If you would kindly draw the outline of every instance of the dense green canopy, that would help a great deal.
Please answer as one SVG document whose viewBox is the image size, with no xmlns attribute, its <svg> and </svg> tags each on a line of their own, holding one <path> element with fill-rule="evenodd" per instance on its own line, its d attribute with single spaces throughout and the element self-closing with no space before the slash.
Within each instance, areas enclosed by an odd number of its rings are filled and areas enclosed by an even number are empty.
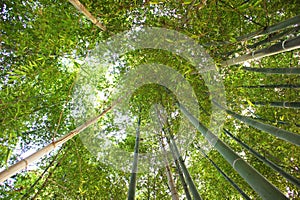
<svg viewBox="0 0 300 200">
<path fill-rule="evenodd" d="M 299 41 L 300 31 L 299 2 L 295 0 L 233 0 L 227 1 L 223 0 L 137 1 L 122 1 L 82 0 L 82 5 L 104 26 L 105 30 L 94 24 L 68 1 L 53 0 L 47 1 L 43 0 L 35 1 L 16 0 L 1 2 L 0 19 L 0 161 L 1 171 L 20 160 L 31 153 L 73 130 L 90 117 L 91 113 L 99 113 L 114 102 L 114 89 L 118 88 L 120 79 L 139 66 L 151 63 L 166 65 L 181 74 L 193 90 L 199 114 L 198 120 L 207 128 L 214 121 L 212 93 L 205 80 L 190 61 L 176 54 L 160 49 L 139 49 L 128 52 L 120 57 L 118 61 L 111 60 L 105 64 L 101 63 L 101 70 L 90 72 L 88 66 L 100 64 L 93 61 L 96 50 L 102 42 L 120 33 L 139 27 L 158 27 L 176 31 L 189 37 L 202 46 L 214 61 L 226 94 L 227 113 L 222 113 L 225 120 L 223 127 L 218 127 L 220 139 L 290 199 L 299 199 L 300 159 L 299 137 L 300 133 L 300 107 L 299 76 L 300 60 Z M 114 168 L 111 164 L 101 161 L 92 153 L 83 138 L 77 135 L 34 164 L 0 184 L 0 199 L 126 199 L 130 181 L 130 172 Z M 141 118 L 139 153 L 154 153 L 160 151 L 162 142 L 168 147 L 166 129 L 177 137 L 180 133 L 179 123 L 186 117 L 177 106 L 178 97 L 161 85 L 147 84 L 134 91 L 129 99 L 130 105 L 126 108 Z M 220 168 L 250 199 L 260 199 L 259 193 L 254 191 L 215 147 L 204 153 L 198 147 L 198 143 L 204 140 L 200 130 L 181 154 L 190 175 L 202 199 L 241 199 L 242 195 L 220 172 Z M 168 184 L 169 174 L 165 172 L 167 167 L 151 168 L 136 175 L 136 199 L 171 199 L 171 188 Z M 84 132 L 94 134 L 98 131 L 109 137 L 115 146 L 127 152 L 134 152 L 135 140 L 136 118 L 132 118 L 126 130 L 134 133 L 120 138 L 121 131 L 116 124 L 116 114 L 109 112 L 91 128 Z M 169 166 L 178 195 L 182 199 L 186 195 L 177 166 L 170 153 Z M 76 93 L 86 81 L 94 81 L 95 93 L 100 92 L 99 99 L 88 99 L 78 100 L 81 94 Z M 152 118 L 157 106 L 163 106 L 170 121 L 160 124 Z M 149 126 L 163 126 L 164 131 L 157 133 L 149 133 Z M 88 113 L 80 112 L 80 107 L 91 106 Z M 84 73 L 91 75 L 91 80 L 82 79 Z M 274 170 L 273 164 L 284 172 L 278 172 Z M 259 59 L 253 59 L 258 54 L 263 56 Z M 237 64 L 230 61 L 243 60 Z M 287 176 L 292 177 L 294 181 L 288 180 Z M 274 51 L 274 55 L 270 55 L 270 51 Z"/>
</svg>

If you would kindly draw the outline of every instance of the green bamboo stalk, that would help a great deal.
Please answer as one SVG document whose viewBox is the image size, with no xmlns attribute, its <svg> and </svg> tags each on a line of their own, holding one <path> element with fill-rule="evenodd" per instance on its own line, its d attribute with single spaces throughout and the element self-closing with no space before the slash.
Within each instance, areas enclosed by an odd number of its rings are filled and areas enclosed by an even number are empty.
<svg viewBox="0 0 300 200">
<path fill-rule="evenodd" d="M 200 151 L 204 156 L 217 170 L 235 189 L 245 198 L 243 199 L 250 200 L 252 199 L 246 194 L 245 193 L 235 182 L 222 171 L 214 161 L 210 159 L 206 153 L 198 146 L 197 145 L 197 149 L 200 150 Z"/>
<path fill-rule="evenodd" d="M 297 16 L 290 18 L 286 20 L 273 25 L 257 31 L 247 34 L 243 36 L 242 36 L 235 38 L 239 41 L 243 41 L 251 39 L 255 37 L 260 37 L 264 35 L 272 33 L 283 29 L 293 25 L 298 24 L 300 23 L 300 15 L 297 15 Z"/>
<path fill-rule="evenodd" d="M 273 123 L 285 125 L 289 126 L 294 125 L 298 127 L 300 127 L 300 124 L 294 123 L 292 124 L 286 121 L 278 120 L 272 120 L 264 118 L 258 115 L 254 112 L 249 109 L 246 109 L 253 115 L 255 116 L 253 117 L 251 116 L 252 119 L 256 119 L 261 121 Z M 248 105 L 248 102 L 244 102 L 247 103 Z"/>
<path fill-rule="evenodd" d="M 164 144 L 162 136 L 160 136 L 160 140 L 162 151 L 163 152 L 165 165 L 167 177 L 171 193 L 172 200 L 179 200 L 178 194 L 176 189 L 172 174 L 169 163 L 167 157 L 167 153 L 165 148 L 165 144 Z"/>
<path fill-rule="evenodd" d="M 173 159 L 174 159 L 175 167 L 176 165 L 176 170 L 179 175 L 181 183 L 185 193 L 187 200 L 192 200 L 191 196 L 186 183 L 184 176 L 177 157 L 174 152 L 175 151 L 171 151 Z M 169 137 L 166 137 L 168 144 L 171 150 L 171 146 Z"/>
<path fill-rule="evenodd" d="M 266 179 L 257 171 L 250 165 L 246 162 L 220 139 L 214 144 L 214 148 L 222 155 L 241 176 L 263 199 L 270 200 L 270 199 L 275 200 L 288 199 L 286 196 Z M 211 132 L 189 112 L 188 112 L 184 106 L 178 103 L 178 106 L 181 111 L 197 129 L 202 135 L 210 141 L 208 138 L 214 138 L 218 137 Z"/>
<path fill-rule="evenodd" d="M 111 110 L 116 103 L 113 104 L 113 105 L 105 109 L 102 113 L 95 117 L 87 121 L 86 122 L 67 134 L 59 139 L 51 143 L 39 150 L 29 156 L 18 162 L 6 169 L 1 172 L 0 173 L 0 183 L 6 180 L 10 177 L 22 170 L 24 169 L 30 164 L 42 157 L 50 152 L 58 146 L 63 144 L 84 130 L 91 125 L 97 122 L 99 119 L 101 117 Z"/>
<path fill-rule="evenodd" d="M 246 48 L 249 49 L 254 49 L 259 46 L 269 43 L 273 41 L 278 40 L 283 37 L 294 32 L 296 32 L 300 30 L 300 27 L 299 26 L 295 27 L 294 27 L 280 33 L 273 33 L 272 37 L 270 34 L 266 39 L 262 40 L 250 45 L 246 45 Z M 227 57 L 233 54 L 234 53 L 239 52 L 243 50 L 243 48 L 239 48 L 239 49 L 234 50 L 227 53 L 226 54 Z"/>
<path fill-rule="evenodd" d="M 167 133 L 168 131 L 170 138 L 170 150 L 174 152 L 176 157 L 178 158 L 180 166 L 186 179 L 186 181 L 190 189 L 193 196 L 194 200 L 199 200 L 203 199 L 201 198 L 195 185 L 194 182 L 191 177 L 188 170 L 185 165 L 182 156 L 181 156 L 175 141 L 173 138 L 172 134 L 171 134 L 168 129 Z"/>
<path fill-rule="evenodd" d="M 257 105 L 268 105 L 272 107 L 288 108 L 300 109 L 300 102 L 257 102 L 253 101 L 255 102 L 251 102 L 252 104 Z"/>
<path fill-rule="evenodd" d="M 169 143 L 170 150 L 173 154 L 174 152 L 175 157 L 179 162 L 179 164 L 182 170 L 185 177 L 185 179 L 190 189 L 193 196 L 194 200 L 200 200 L 202 199 L 189 173 L 189 172 L 184 163 L 184 161 L 178 149 L 173 135 L 169 129 L 170 126 L 167 119 L 163 117 L 157 108 L 156 106 L 156 109 L 158 120 L 159 123 L 163 133 L 165 134 L 163 135 L 168 135 L 169 137 L 170 142 Z M 166 128 L 164 128 L 164 123 L 166 126 Z"/>
<path fill-rule="evenodd" d="M 294 27 L 284 31 L 280 33 L 273 33 L 272 37 L 270 34 L 266 39 L 265 39 L 255 43 L 251 45 L 247 45 L 247 48 L 252 49 L 253 49 L 259 46 L 270 42 L 273 41 L 277 40 L 283 37 L 288 35 L 289 34 L 296 32 L 300 30 L 300 27 L 298 26 L 296 27 Z"/>
<path fill-rule="evenodd" d="M 243 88 L 269 88 L 273 89 L 276 88 L 289 89 L 296 88 L 300 88 L 300 85 L 282 84 L 276 84 L 274 85 L 258 85 L 242 86 L 235 86 L 238 88 L 242 87 Z"/>
<path fill-rule="evenodd" d="M 300 188 L 300 180 L 281 169 L 281 167 L 280 167 L 274 163 L 263 156 L 253 149 L 236 137 L 226 129 L 223 129 L 224 133 L 231 137 L 233 139 L 237 142 L 254 155 L 254 156 L 267 165 L 280 174 L 289 181 L 293 184 Z"/>
<path fill-rule="evenodd" d="M 256 38 L 273 33 L 289 27 L 293 25 L 298 24 L 300 23 L 300 15 L 297 15 L 297 16 L 290 18 L 286 20 L 273 25 L 245 35 L 241 36 L 235 38 L 236 42 L 246 41 L 251 39 Z M 214 42 L 205 44 L 202 46 L 208 47 L 214 45 L 219 45 L 230 44 L 233 42 L 225 41 L 221 41 L 217 42 Z M 260 44 L 256 44 L 255 47 L 259 45 L 262 45 Z M 263 43 L 265 43 L 264 41 Z M 296 30 L 296 27 L 295 28 Z"/>
<path fill-rule="evenodd" d="M 138 156 L 139 150 L 140 132 L 140 126 L 141 120 L 139 116 L 138 121 L 138 125 L 136 131 L 136 137 L 134 151 L 134 158 L 131 175 L 130 180 L 129 188 L 128 193 L 128 200 L 133 200 L 135 199 L 136 183 L 136 179 L 138 167 Z"/>
<path fill-rule="evenodd" d="M 234 65 L 242 63 L 246 61 L 250 61 L 255 59 L 259 59 L 264 57 L 273 55 L 288 51 L 294 50 L 295 49 L 300 48 L 300 36 L 298 36 L 294 38 L 286 41 L 280 42 L 271 46 L 267 48 L 262 49 L 248 54 L 243 55 L 239 57 L 230 59 L 222 62 L 221 65 L 222 67 Z"/>
<path fill-rule="evenodd" d="M 299 146 L 300 146 L 300 134 L 296 134 L 292 132 L 277 128 L 277 127 L 257 121 L 248 117 L 240 115 L 223 107 L 215 101 L 213 99 L 213 103 L 219 107 L 224 110 L 230 115 L 236 119 L 237 119 L 247 124 L 248 125 L 260 130 L 268 133 L 281 139 L 296 145 Z"/>
<path fill-rule="evenodd" d="M 289 68 L 257 68 L 245 67 L 240 68 L 246 71 L 256 72 L 268 74 L 300 74 L 300 68 L 293 67 Z"/>
</svg>

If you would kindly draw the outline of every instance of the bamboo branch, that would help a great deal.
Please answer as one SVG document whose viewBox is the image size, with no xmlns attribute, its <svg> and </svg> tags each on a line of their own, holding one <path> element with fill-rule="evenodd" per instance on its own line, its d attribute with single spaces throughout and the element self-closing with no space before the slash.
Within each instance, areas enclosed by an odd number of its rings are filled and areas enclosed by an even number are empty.
<svg viewBox="0 0 300 200">
<path fill-rule="evenodd" d="M 81 4 L 79 0 L 69 0 L 70 3 L 78 10 L 82 13 L 94 24 L 101 29 L 101 30 L 106 31 L 106 27 L 102 24 L 87 10 L 83 4 Z"/>
<path fill-rule="evenodd" d="M 237 39 L 238 41 L 242 41 L 250 39 L 254 37 L 258 37 L 275 32 L 283 29 L 288 27 L 292 25 L 299 24 L 300 22 L 300 15 L 297 15 L 297 16 L 290 18 L 286 20 L 273 25 L 262 29 L 248 34 L 243 36 L 238 37 Z"/>
</svg>

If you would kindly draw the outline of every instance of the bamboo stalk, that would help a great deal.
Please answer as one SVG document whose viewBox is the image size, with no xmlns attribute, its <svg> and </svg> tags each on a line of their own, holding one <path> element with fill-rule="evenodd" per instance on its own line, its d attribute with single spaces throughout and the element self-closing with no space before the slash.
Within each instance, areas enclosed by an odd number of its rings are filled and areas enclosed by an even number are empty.
<svg viewBox="0 0 300 200">
<path fill-rule="evenodd" d="M 190 193 L 185 180 L 182 170 L 179 163 L 178 158 L 175 154 L 175 153 L 172 149 L 171 152 L 176 168 L 178 174 L 180 178 L 181 183 L 183 188 L 184 189 L 187 200 L 192 200 Z M 170 149 L 172 148 L 170 142 L 170 138 L 166 136 L 165 136 L 167 140 L 168 146 L 169 144 Z"/>
<path fill-rule="evenodd" d="M 139 116 L 138 121 L 138 125 L 136 131 L 136 137 L 134 151 L 134 157 L 132 169 L 129 186 L 128 195 L 128 200 L 133 200 L 135 199 L 136 183 L 136 179 L 138 167 L 138 158 L 139 150 L 140 132 L 140 126 L 141 120 Z"/>
<path fill-rule="evenodd" d="M 185 165 L 182 156 L 181 156 L 175 141 L 172 137 L 170 132 L 169 131 L 170 137 L 170 150 L 174 152 L 176 157 L 178 158 L 179 162 L 179 163 L 184 174 L 188 185 L 194 198 L 194 200 L 202 200 L 202 199 L 194 183 L 194 182 L 191 177 L 188 170 Z"/>
<path fill-rule="evenodd" d="M 201 151 L 201 152 L 204 156 L 217 170 L 235 189 L 245 198 L 243 199 L 250 200 L 252 199 L 236 184 L 227 174 L 225 174 L 213 160 L 209 158 L 207 154 L 198 146 L 197 145 L 197 149 Z"/>
<path fill-rule="evenodd" d="M 295 177 L 294 177 L 283 170 L 277 165 L 266 158 L 253 149 L 236 137 L 227 130 L 225 129 L 223 129 L 224 133 L 231 137 L 233 139 L 237 142 L 254 155 L 254 156 L 280 174 L 289 181 L 293 184 L 300 188 L 300 181 Z"/>
<path fill-rule="evenodd" d="M 59 139 L 51 143 L 39 150 L 29 156 L 18 162 L 6 169 L 1 172 L 0 173 L 0 182 L 2 182 L 6 180 L 10 177 L 22 170 L 24 169 L 30 164 L 47 154 L 58 146 L 63 144 L 84 130 L 91 125 L 97 122 L 100 117 L 101 117 L 109 111 L 115 104 L 105 109 L 102 113 L 95 117 L 87 121 L 86 122 L 67 134 Z"/>
<path fill-rule="evenodd" d="M 273 200 L 277 200 L 288 199 L 280 190 L 273 185 L 266 179 L 257 171 L 250 165 L 246 162 L 220 139 L 214 144 L 214 148 L 220 153 L 241 176 L 263 199 L 268 200 L 272 199 Z M 216 138 L 216 136 L 211 132 L 197 119 L 182 105 L 178 103 L 178 107 L 189 120 L 206 139 L 211 140 L 208 138 Z"/>
<path fill-rule="evenodd" d="M 102 24 L 87 10 L 83 4 L 81 4 L 79 0 L 69 0 L 70 3 L 78 10 L 82 13 L 94 24 L 101 29 L 101 30 L 106 31 L 106 27 Z"/>
<path fill-rule="evenodd" d="M 272 88 L 270 89 L 279 88 L 287 89 L 296 88 L 300 88 L 300 85 L 296 84 L 297 85 L 285 84 L 276 84 L 274 85 L 258 85 L 242 86 L 235 86 L 238 88 L 242 87 L 243 88 Z"/>
<path fill-rule="evenodd" d="M 252 104 L 257 105 L 268 105 L 272 107 L 288 108 L 300 109 L 300 102 L 251 102 Z"/>
<path fill-rule="evenodd" d="M 273 25 L 265 28 L 248 34 L 243 36 L 238 37 L 237 40 L 239 41 L 243 41 L 248 40 L 255 37 L 258 37 L 275 32 L 283 29 L 288 27 L 292 25 L 299 24 L 300 22 L 300 15 L 297 15 L 297 16 L 290 18 L 286 20 Z"/>
<path fill-rule="evenodd" d="M 173 136 L 169 129 L 169 125 L 167 119 L 164 118 L 158 110 L 156 107 L 156 109 L 158 118 L 160 125 L 161 128 L 164 134 L 169 136 L 169 140 L 170 140 L 169 144 L 170 150 L 173 154 L 174 152 L 175 157 L 179 162 L 179 164 L 182 170 L 185 177 L 187 183 L 190 189 L 193 196 L 194 200 L 202 200 L 202 199 L 196 187 L 192 178 L 189 173 L 189 172 L 184 163 L 184 161 L 179 151 Z M 166 123 L 166 128 L 162 127 L 164 126 L 164 123 Z"/>
<path fill-rule="evenodd" d="M 164 157 L 164 159 L 166 171 L 167 176 L 170 189 L 171 193 L 172 200 L 179 200 L 178 194 L 176 189 L 172 174 L 170 167 L 170 165 L 166 156 L 167 156 L 167 152 L 165 148 L 165 144 L 164 144 L 162 136 L 161 135 L 160 140 L 161 146 Z"/>
<path fill-rule="evenodd" d="M 257 68 L 245 67 L 240 68 L 246 71 L 256 72 L 268 74 L 300 74 L 300 68 L 295 67 L 287 68 Z"/>
<path fill-rule="evenodd" d="M 300 134 L 297 134 L 292 132 L 277 128 L 277 127 L 257 121 L 248 117 L 240 115 L 223 107 L 215 101 L 212 102 L 220 108 L 224 110 L 230 115 L 236 119 L 245 123 L 248 125 L 265 132 L 270 134 L 276 137 L 296 145 L 299 146 L 300 146 Z"/>
<path fill-rule="evenodd" d="M 180 167 L 178 159 L 176 159 L 176 157 L 173 151 L 172 154 L 176 168 L 178 175 L 179 173 L 180 180 L 186 196 L 187 200 L 192 200 L 190 193 L 185 180 L 181 167 Z M 170 145 L 170 141 L 168 141 L 169 147 Z"/>
<path fill-rule="evenodd" d="M 295 49 L 300 48 L 300 36 L 299 36 L 292 39 L 286 41 L 280 42 L 271 46 L 267 48 L 262 49 L 248 54 L 243 55 L 239 57 L 230 59 L 222 62 L 221 65 L 222 67 L 234 65 L 242 63 L 246 61 L 250 61 L 255 59 L 259 59 L 264 57 L 273 55 L 288 51 L 294 50 Z"/>
<path fill-rule="evenodd" d="M 275 34 L 271 36 L 271 35 L 266 38 L 263 40 L 262 40 L 250 45 L 246 45 L 246 49 L 255 49 L 257 47 L 271 42 L 277 40 L 294 32 L 298 32 L 296 31 L 300 30 L 300 26 L 297 26 L 284 31 L 280 33 L 272 33 Z M 227 53 L 226 54 L 227 57 L 233 54 L 234 53 L 239 52 L 244 49 L 242 48 L 238 48 L 240 49 L 237 49 Z M 294 35 L 296 35 L 295 33 Z"/>
<path fill-rule="evenodd" d="M 286 20 L 259 30 L 242 36 L 237 37 L 236 40 L 237 42 L 246 41 L 251 39 L 260 37 L 264 35 L 270 34 L 275 32 L 300 23 L 300 15 L 297 15 L 297 16 L 290 18 Z M 214 45 L 219 45 L 230 44 L 233 42 L 225 41 L 221 41 L 217 42 L 214 42 L 203 44 L 203 46 L 208 47 Z"/>
</svg>

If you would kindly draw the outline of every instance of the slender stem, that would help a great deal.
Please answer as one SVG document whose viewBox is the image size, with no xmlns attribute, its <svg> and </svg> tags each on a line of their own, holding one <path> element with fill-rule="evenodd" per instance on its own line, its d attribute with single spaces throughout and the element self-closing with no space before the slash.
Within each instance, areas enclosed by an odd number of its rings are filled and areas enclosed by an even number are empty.
<svg viewBox="0 0 300 200">
<path fill-rule="evenodd" d="M 286 196 L 266 179 L 257 171 L 250 165 L 246 162 L 220 139 L 219 138 L 215 144 L 213 144 L 215 149 L 219 152 L 244 179 L 262 198 L 268 200 L 270 199 L 275 200 L 288 199 Z M 210 131 L 197 119 L 182 105 L 178 103 L 178 107 L 189 120 L 197 129 L 209 142 L 211 138 L 216 138 L 216 136 Z"/>
<path fill-rule="evenodd" d="M 197 149 L 201 151 L 201 152 L 204 156 L 217 170 L 234 188 L 245 198 L 243 199 L 250 200 L 252 199 L 246 194 L 244 192 L 235 182 L 222 171 L 214 161 L 210 159 L 206 153 L 198 146 L 197 145 Z"/>
<path fill-rule="evenodd" d="M 225 129 L 223 129 L 225 134 L 226 134 L 236 141 L 246 149 L 254 155 L 254 156 L 280 174 L 293 184 L 300 188 L 300 180 L 299 180 L 291 175 L 287 173 L 283 170 L 277 165 L 266 158 L 253 149 L 236 137 L 229 131 Z"/>
<path fill-rule="evenodd" d="M 167 133 L 168 131 L 170 138 L 170 150 L 174 152 L 176 157 L 178 158 L 179 162 L 179 163 L 184 174 L 188 185 L 194 198 L 194 200 L 200 200 L 203 198 L 201 198 L 199 193 L 194 183 L 194 182 L 191 177 L 188 170 L 185 165 L 182 156 L 181 156 L 175 141 L 172 135 L 168 129 Z"/>
<path fill-rule="evenodd" d="M 235 86 L 238 88 L 242 87 L 243 88 L 273 88 L 271 89 L 276 88 L 282 88 L 287 89 L 296 88 L 300 88 L 300 85 L 296 84 L 297 85 L 285 84 L 279 84 L 275 85 L 258 85 L 242 86 Z"/>
<path fill-rule="evenodd" d="M 179 200 L 178 194 L 176 189 L 172 174 L 169 163 L 167 157 L 167 152 L 165 148 L 165 145 L 161 134 L 160 139 L 160 141 L 162 150 L 164 157 L 164 159 L 166 171 L 167 176 L 170 189 L 172 198 L 172 200 Z"/>
<path fill-rule="evenodd" d="M 245 67 L 240 68 L 246 71 L 249 71 L 262 73 L 269 74 L 300 74 L 300 68 L 295 67 L 287 68 L 257 68 Z"/>
<path fill-rule="evenodd" d="M 215 101 L 212 102 L 220 108 L 224 110 L 230 115 L 236 119 L 245 123 L 248 125 L 260 130 L 268 133 L 276 137 L 296 145 L 299 146 L 300 146 L 300 135 L 292 132 L 281 129 L 271 125 L 260 122 L 245 116 L 240 115 L 223 107 Z"/>
<path fill-rule="evenodd" d="M 243 55 L 239 57 L 230 59 L 222 62 L 221 65 L 222 67 L 234 65 L 242 63 L 246 61 L 250 61 L 255 59 L 259 59 L 264 57 L 273 55 L 288 51 L 294 50 L 295 49 L 300 48 L 300 36 L 299 36 L 292 39 L 286 41 L 280 42 L 271 46 L 267 48 L 262 49 L 248 54 Z"/>
<path fill-rule="evenodd" d="M 134 157 L 132 169 L 130 180 L 128 195 L 128 200 L 133 200 L 135 199 L 136 183 L 136 179 L 138 167 L 138 156 L 139 150 L 140 132 L 140 126 L 141 120 L 139 115 L 136 131 L 136 137 L 134 151 Z"/>
<path fill-rule="evenodd" d="M 300 109 L 300 102 L 251 102 L 252 104 L 257 105 L 268 105 L 272 107 L 290 108 L 299 109 Z"/>
</svg>

